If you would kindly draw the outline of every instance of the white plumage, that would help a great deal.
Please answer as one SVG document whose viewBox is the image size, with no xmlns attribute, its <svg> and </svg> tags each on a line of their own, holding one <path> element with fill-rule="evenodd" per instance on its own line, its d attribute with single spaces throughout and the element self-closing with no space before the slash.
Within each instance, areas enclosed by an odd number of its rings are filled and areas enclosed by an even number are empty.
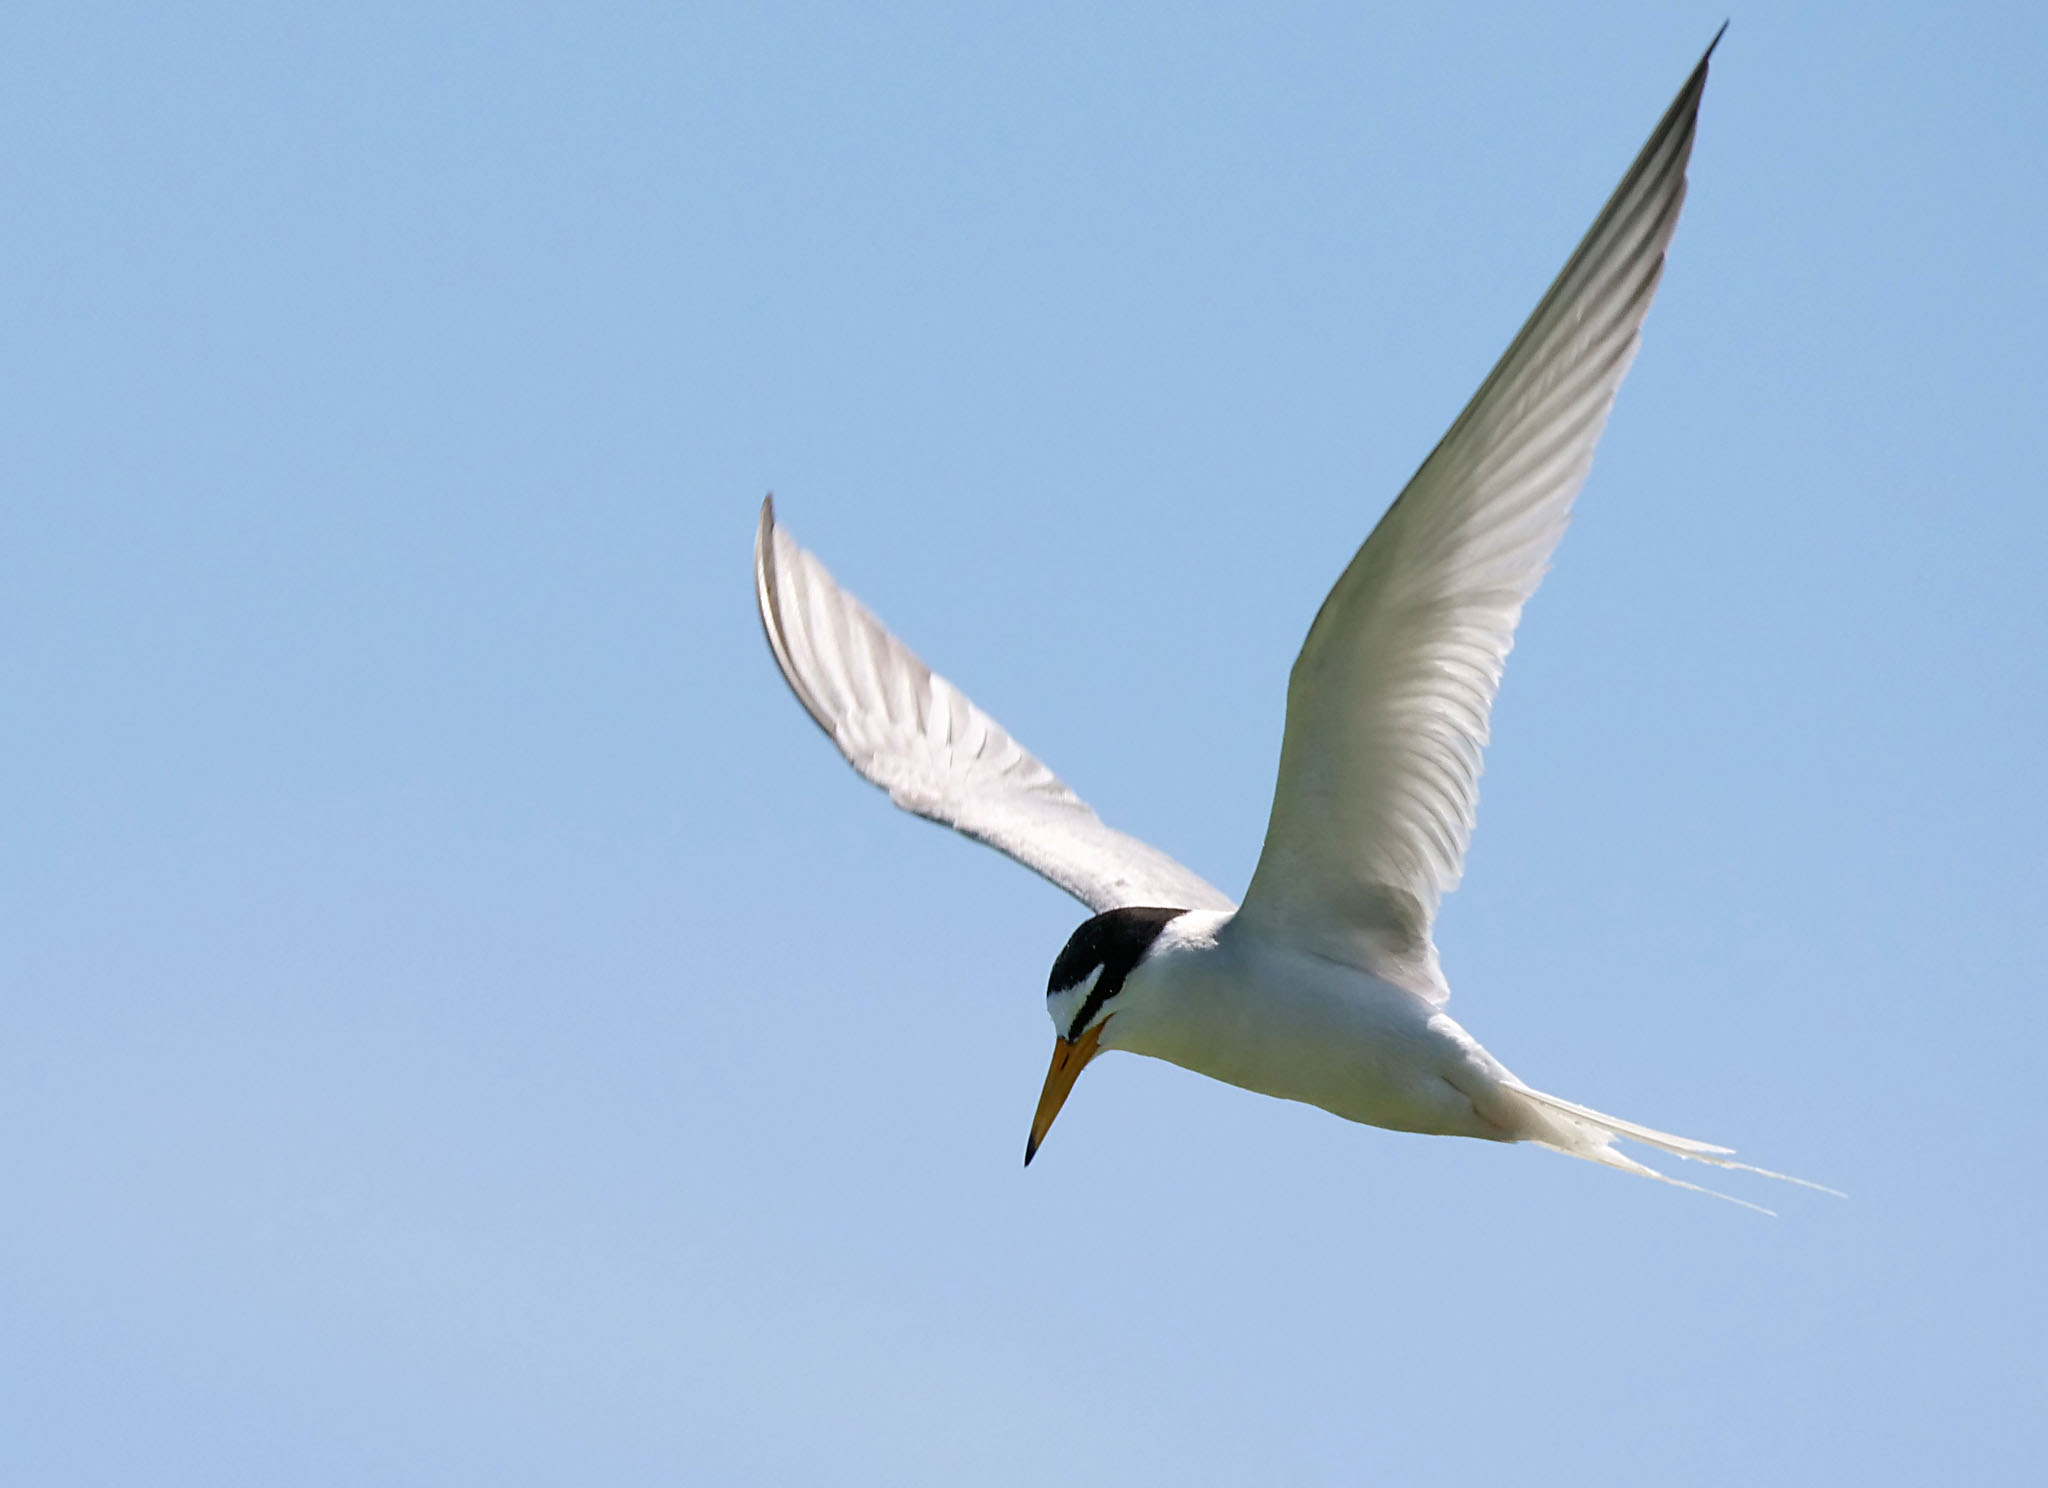
<svg viewBox="0 0 2048 1488">
<path fill-rule="evenodd" d="M 755 552 L 757 599 L 770 647 L 793 692 L 859 773 L 886 791 L 897 806 L 997 848 L 1048 878 L 1098 912 L 1132 904 L 1231 909 L 1234 901 L 1155 847 L 1108 827 L 1069 787 L 946 679 L 937 676 L 836 582 L 822 564 L 776 525 L 771 500 L 762 505 Z"/>
<path fill-rule="evenodd" d="M 761 509 L 755 559 L 760 612 L 774 657 L 797 697 L 857 770 L 903 808 L 1001 849 L 1095 909 L 1055 966 L 1048 1002 L 1060 1036 L 1026 1161 L 1082 1066 L 1101 1048 L 1145 1053 L 1247 1088 L 1393 1129 L 1539 1143 L 1611 1166 L 1662 1178 L 1614 1148 L 1625 1137 L 1678 1156 L 1738 1168 L 1726 1149 L 1641 1127 L 1538 1092 L 1516 1079 L 1449 1016 L 1432 930 L 1441 896 L 1457 886 L 1473 824 L 1489 714 L 1517 623 L 1565 529 L 1611 405 L 1634 353 L 1678 218 L 1711 44 L 1583 241 L 1482 387 L 1380 521 L 1323 604 L 1291 673 L 1282 756 L 1266 841 L 1242 906 L 1155 848 L 1113 829 L 964 694 L 928 669 L 776 524 L 771 501 Z"/>
</svg>

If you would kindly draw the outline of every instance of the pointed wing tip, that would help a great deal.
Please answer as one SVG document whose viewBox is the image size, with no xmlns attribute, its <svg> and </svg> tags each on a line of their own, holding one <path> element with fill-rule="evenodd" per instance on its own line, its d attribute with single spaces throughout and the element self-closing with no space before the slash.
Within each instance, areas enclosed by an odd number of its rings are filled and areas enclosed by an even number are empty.
<svg viewBox="0 0 2048 1488">
<path fill-rule="evenodd" d="M 815 694 L 802 678 L 785 631 L 774 539 L 777 532 L 771 492 L 763 501 L 758 520 L 754 551 L 754 579 L 758 614 L 771 655 L 790 690 L 818 726 L 837 742 L 828 718 Z"/>
<path fill-rule="evenodd" d="M 1724 20 L 1711 39 L 1678 92 L 1645 149 L 1645 153 L 1680 120 L 1696 116 L 1703 95 L 1711 59 L 1728 29 L 1729 22 Z"/>
<path fill-rule="evenodd" d="M 1701 55 L 1681 95 L 1702 91 L 1711 59 L 1728 29 L 1730 21 L 1724 20 Z"/>
<path fill-rule="evenodd" d="M 763 623 L 770 633 L 771 647 L 775 642 L 774 632 L 777 627 L 773 565 L 773 536 L 776 529 L 772 492 L 763 501 L 758 517 L 754 548 L 754 561 L 757 601 Z"/>
</svg>

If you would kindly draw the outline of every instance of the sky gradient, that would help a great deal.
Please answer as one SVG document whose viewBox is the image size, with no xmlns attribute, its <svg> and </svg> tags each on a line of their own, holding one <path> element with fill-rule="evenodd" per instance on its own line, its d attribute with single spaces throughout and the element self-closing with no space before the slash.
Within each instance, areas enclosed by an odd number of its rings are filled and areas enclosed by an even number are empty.
<svg viewBox="0 0 2048 1488">
<path fill-rule="evenodd" d="M 1324 592 L 1538 299 L 1725 13 L 1681 6 L 1083 6 L 370 6 L 15 6 L 0 18 L 0 711 L 0 1479 L 27 1484 L 1619 1484 L 2034 1482 L 2048 1447 L 2038 1094 L 2044 1018 L 2048 255 L 2048 20 L 2037 6 L 1769 6 L 1738 13 L 1714 61 L 1676 247 L 1590 481 L 1506 672 L 1466 879 L 1438 923 L 1454 1014 L 1531 1084 L 1848 1190 L 1848 1201 L 1729 1178 L 1777 1220 L 1540 1152 L 1372 1131 L 1124 1055 L 1091 1066 L 1030 1171 L 1018 1159 L 1051 1043 L 1043 980 L 1081 907 L 992 853 L 901 815 L 848 771 L 782 686 L 753 616 L 748 554 L 761 495 L 846 586 L 1118 825 L 1241 893 L 1265 827 L 1288 667 Z"/>
</svg>

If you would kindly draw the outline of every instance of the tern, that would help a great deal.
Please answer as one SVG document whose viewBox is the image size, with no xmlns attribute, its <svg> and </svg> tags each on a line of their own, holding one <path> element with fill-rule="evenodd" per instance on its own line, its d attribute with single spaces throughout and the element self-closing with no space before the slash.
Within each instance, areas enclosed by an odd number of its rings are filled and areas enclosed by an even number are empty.
<svg viewBox="0 0 2048 1488">
<path fill-rule="evenodd" d="M 1783 1177 L 1732 1159 L 1731 1150 L 1615 1118 L 1525 1085 L 1451 1017 L 1432 927 L 1441 898 L 1458 884 L 1471 831 L 1489 715 L 1517 623 L 1564 531 L 1613 400 L 1633 357 L 1680 213 L 1698 111 L 1717 34 L 1569 261 L 1484 383 L 1381 519 L 1323 603 L 1290 674 L 1279 772 L 1264 847 L 1241 905 L 1166 854 L 1112 827 L 955 686 L 933 673 L 776 523 L 772 495 L 761 506 L 754 557 L 758 608 L 772 655 L 795 696 L 855 769 L 903 808 L 1000 850 L 1074 895 L 1093 911 L 1056 957 L 1046 993 L 1057 1042 L 1024 1150 L 1028 1165 L 1085 1065 L 1107 1050 L 1147 1055 L 1252 1091 L 1314 1105 L 1349 1120 L 1395 1130 L 1537 1144 L 1609 1167 L 1679 1183 L 1616 1149 L 1622 1138 L 1686 1159 Z"/>
</svg>

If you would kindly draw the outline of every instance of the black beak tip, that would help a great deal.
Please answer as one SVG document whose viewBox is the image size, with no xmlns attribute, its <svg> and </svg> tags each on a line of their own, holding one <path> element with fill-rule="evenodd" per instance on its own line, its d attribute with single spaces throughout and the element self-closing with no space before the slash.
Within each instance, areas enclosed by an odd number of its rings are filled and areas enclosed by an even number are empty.
<svg viewBox="0 0 2048 1488">
<path fill-rule="evenodd" d="M 1035 1140 L 1028 1140 L 1024 1155 L 1024 1166 L 1028 1168 L 1031 1163 L 1039 1144 Z"/>
</svg>

